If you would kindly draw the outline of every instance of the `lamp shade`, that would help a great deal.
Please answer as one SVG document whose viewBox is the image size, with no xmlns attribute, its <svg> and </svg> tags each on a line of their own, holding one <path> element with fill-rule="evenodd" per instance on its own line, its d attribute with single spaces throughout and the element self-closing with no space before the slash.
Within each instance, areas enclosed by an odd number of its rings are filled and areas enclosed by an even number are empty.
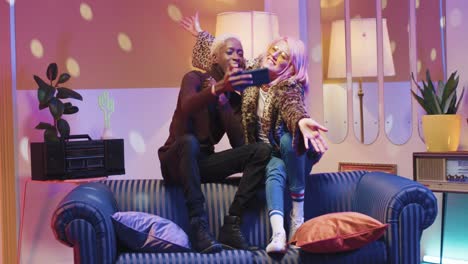
<svg viewBox="0 0 468 264">
<path fill-rule="evenodd" d="M 266 49 L 269 43 L 276 38 L 279 37 L 278 22 L 277 15 L 269 12 L 250 11 L 248 12 L 225 12 L 217 15 L 216 28 L 216 36 L 223 34 L 233 34 L 239 37 L 242 43 L 244 51 L 244 57 L 247 59 L 251 59 L 256 57 L 267 50 Z"/>
<path fill-rule="evenodd" d="M 352 73 L 352 77 L 373 77 L 377 76 L 377 51 L 376 18 L 366 18 L 364 19 L 351 19 L 350 24 L 351 57 Z M 332 23 L 331 33 L 329 62 L 328 73 L 328 78 L 343 78 L 347 76 L 346 65 L 345 25 L 343 20 L 337 20 Z M 382 19 L 383 35 L 383 68 L 384 76 L 394 76 L 395 72 L 387 26 L 386 19 Z"/>
</svg>

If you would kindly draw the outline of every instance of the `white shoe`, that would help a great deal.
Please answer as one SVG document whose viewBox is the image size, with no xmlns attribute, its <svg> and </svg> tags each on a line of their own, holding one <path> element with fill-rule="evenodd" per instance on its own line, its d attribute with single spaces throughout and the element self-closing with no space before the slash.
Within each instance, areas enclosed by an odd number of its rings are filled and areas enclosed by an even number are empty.
<svg viewBox="0 0 468 264">
<path fill-rule="evenodd" d="M 292 241 L 290 240 L 294 237 L 293 236 L 299 228 L 304 222 L 304 218 L 302 217 L 296 217 L 292 215 L 290 217 L 290 223 L 289 234 L 288 241 Z"/>
<path fill-rule="evenodd" d="M 271 242 L 267 245 L 266 250 L 267 253 L 283 253 L 283 254 L 287 251 L 286 234 L 285 232 L 276 232 L 278 233 L 274 233 L 271 239 Z"/>
</svg>

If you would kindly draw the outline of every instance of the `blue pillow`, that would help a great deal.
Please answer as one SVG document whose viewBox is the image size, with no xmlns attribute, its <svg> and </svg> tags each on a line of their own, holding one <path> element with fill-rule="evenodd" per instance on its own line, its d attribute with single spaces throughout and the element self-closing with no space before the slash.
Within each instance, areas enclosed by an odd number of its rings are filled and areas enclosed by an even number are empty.
<svg viewBox="0 0 468 264">
<path fill-rule="evenodd" d="M 176 224 L 169 220 L 155 215 L 139 212 L 117 212 L 112 215 L 112 220 L 119 242 L 131 250 L 138 252 L 185 252 L 190 251 L 190 245 L 188 237 L 184 231 Z"/>
</svg>

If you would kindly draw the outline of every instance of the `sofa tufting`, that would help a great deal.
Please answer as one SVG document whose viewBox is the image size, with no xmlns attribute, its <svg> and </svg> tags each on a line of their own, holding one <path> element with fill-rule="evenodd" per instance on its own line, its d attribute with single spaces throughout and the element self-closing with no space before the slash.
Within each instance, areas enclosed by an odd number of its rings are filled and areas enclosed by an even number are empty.
<svg viewBox="0 0 468 264">
<path fill-rule="evenodd" d="M 258 245 L 262 249 L 255 251 L 227 250 L 214 254 L 200 254 L 195 252 L 157 253 L 125 252 L 118 244 L 110 215 L 118 211 L 139 211 L 154 214 L 171 220 L 180 226 L 183 230 L 188 231 L 188 219 L 182 191 L 179 187 L 165 185 L 162 180 L 146 179 L 107 180 L 80 185 L 71 191 L 57 206 L 52 219 L 52 228 L 57 239 L 69 247 L 73 247 L 75 263 L 97 264 L 110 263 L 295 263 L 321 263 L 371 264 L 388 263 L 412 264 L 420 263 L 420 239 L 423 231 L 433 223 L 437 214 L 437 201 L 432 192 L 424 186 L 411 180 L 395 175 L 379 172 L 354 171 L 346 172 L 311 174 L 306 178 L 305 209 L 305 220 L 331 212 L 355 211 L 369 216 L 389 225 L 384 235 L 379 239 L 356 250 L 346 252 L 327 254 L 312 254 L 297 248 L 290 248 L 285 255 L 269 256 L 264 250 L 269 241 L 271 233 L 265 202 L 264 190 L 259 190 L 256 198 L 250 205 L 243 219 L 242 230 L 252 245 Z M 228 183 L 208 183 L 201 185 L 206 198 L 210 229 L 216 236 L 236 190 L 235 182 Z M 286 199 L 286 215 L 291 201 Z"/>
</svg>

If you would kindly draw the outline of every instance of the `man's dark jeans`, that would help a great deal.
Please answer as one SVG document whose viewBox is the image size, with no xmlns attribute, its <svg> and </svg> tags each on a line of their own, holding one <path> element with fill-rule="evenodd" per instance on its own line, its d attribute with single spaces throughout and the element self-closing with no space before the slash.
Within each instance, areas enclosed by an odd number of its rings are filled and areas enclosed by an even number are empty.
<svg viewBox="0 0 468 264">
<path fill-rule="evenodd" d="M 271 152 L 271 148 L 268 144 L 262 143 L 251 144 L 215 153 L 210 153 L 205 151 L 201 151 L 199 142 L 194 135 L 186 135 L 181 137 L 166 151 L 159 154 L 161 165 L 162 175 L 165 181 L 169 183 L 181 184 L 184 188 L 184 193 L 190 217 L 201 216 L 205 214 L 204 205 L 205 200 L 201 188 L 201 183 L 216 182 L 221 182 L 229 176 L 235 173 L 244 172 L 233 201 L 229 209 L 229 214 L 235 216 L 241 216 L 249 200 L 254 197 L 258 187 L 264 184 L 265 176 L 265 167 L 270 159 Z"/>
</svg>

